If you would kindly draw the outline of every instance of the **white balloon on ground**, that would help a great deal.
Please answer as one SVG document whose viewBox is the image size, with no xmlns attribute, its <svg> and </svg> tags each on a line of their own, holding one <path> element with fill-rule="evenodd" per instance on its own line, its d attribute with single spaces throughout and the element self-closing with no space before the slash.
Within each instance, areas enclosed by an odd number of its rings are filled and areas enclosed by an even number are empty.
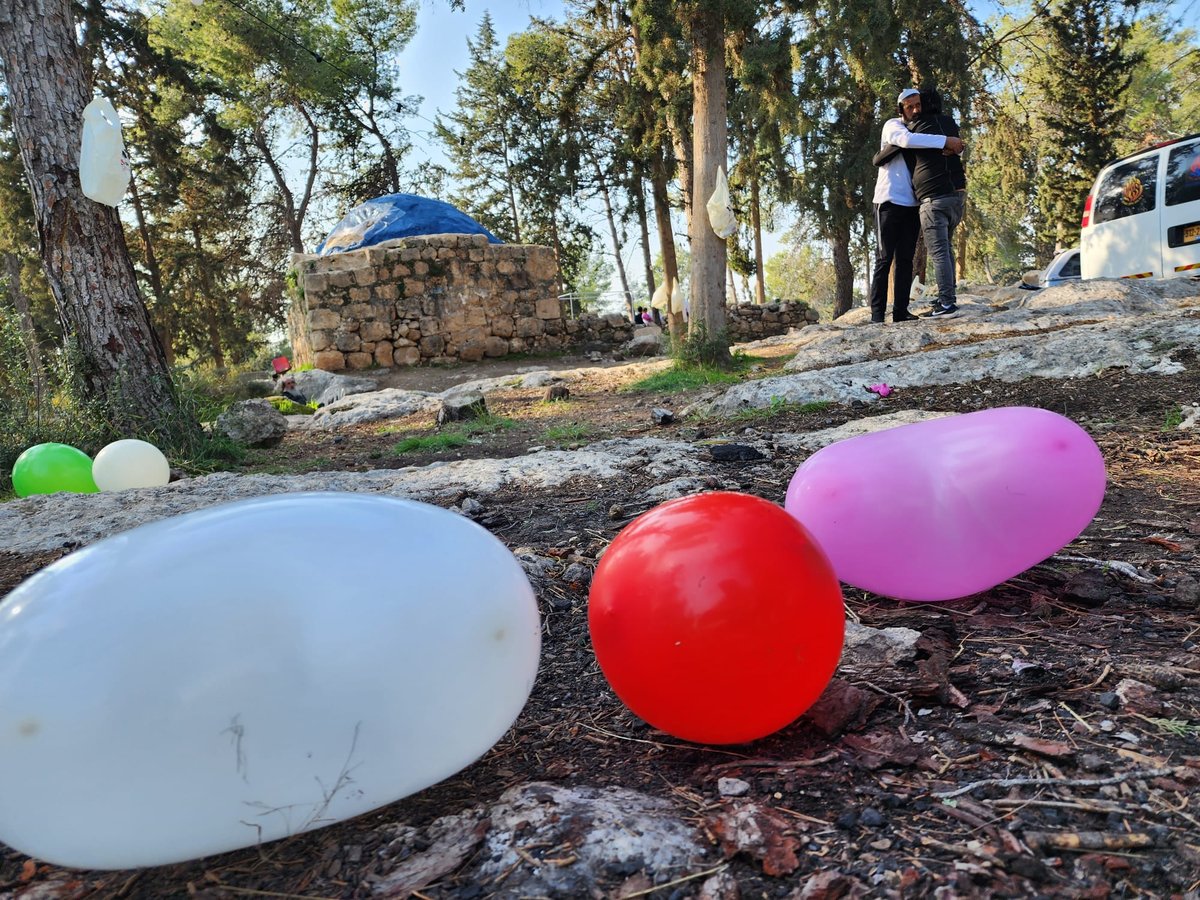
<svg viewBox="0 0 1200 900">
<path fill-rule="evenodd" d="M 170 465 L 164 454 L 152 444 L 138 439 L 124 439 L 110 443 L 99 452 L 93 461 L 92 472 L 93 479 L 101 492 L 134 488 L 154 487 L 168 484 L 170 479 Z"/>
<path fill-rule="evenodd" d="M 269 841 L 358 815 L 434 784 L 479 758 L 507 731 L 527 701 L 539 663 L 540 627 L 535 598 L 521 567 L 504 545 L 484 529 L 455 513 L 413 501 L 357 494 L 289 494 L 229 504 L 136 528 L 69 555 L 16 588 L 0 607 L 0 771 L 7 773 L 0 805 L 0 842 L 54 864 L 93 869 L 119 869 L 172 863 Z M 288 557 L 289 534 L 321 534 L 317 552 Z"/>
</svg>

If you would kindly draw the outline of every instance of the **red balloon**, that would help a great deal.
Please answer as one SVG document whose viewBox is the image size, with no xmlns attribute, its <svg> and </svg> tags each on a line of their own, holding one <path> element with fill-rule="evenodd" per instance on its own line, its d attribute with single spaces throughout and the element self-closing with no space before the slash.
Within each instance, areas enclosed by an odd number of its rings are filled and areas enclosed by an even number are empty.
<svg viewBox="0 0 1200 900">
<path fill-rule="evenodd" d="M 845 616 L 839 584 L 823 552 L 804 527 L 779 506 L 750 495 L 715 491 L 668 502 L 638 517 L 617 536 L 596 568 L 589 599 L 589 628 L 598 663 L 612 688 L 630 710 L 657 729 L 690 741 L 719 744 L 738 743 L 763 737 L 791 723 L 822 694 L 836 667 L 842 650 Z"/>
</svg>

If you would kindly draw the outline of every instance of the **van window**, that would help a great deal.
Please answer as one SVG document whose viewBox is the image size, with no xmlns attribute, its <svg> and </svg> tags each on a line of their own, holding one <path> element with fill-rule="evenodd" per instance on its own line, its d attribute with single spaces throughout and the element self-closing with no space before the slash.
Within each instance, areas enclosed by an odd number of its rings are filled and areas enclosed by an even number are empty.
<svg viewBox="0 0 1200 900">
<path fill-rule="evenodd" d="M 1093 219 L 1095 224 L 1152 211 L 1155 207 L 1155 200 L 1159 154 L 1115 166 L 1105 177 L 1097 194 L 1098 203 Z"/>
<path fill-rule="evenodd" d="M 1081 273 L 1081 262 L 1079 253 L 1076 253 L 1064 263 L 1059 273 L 1060 278 L 1080 277 Z"/>
<path fill-rule="evenodd" d="M 1168 161 L 1165 200 L 1165 205 L 1170 206 L 1200 200 L 1200 141 L 1171 149 Z"/>
</svg>

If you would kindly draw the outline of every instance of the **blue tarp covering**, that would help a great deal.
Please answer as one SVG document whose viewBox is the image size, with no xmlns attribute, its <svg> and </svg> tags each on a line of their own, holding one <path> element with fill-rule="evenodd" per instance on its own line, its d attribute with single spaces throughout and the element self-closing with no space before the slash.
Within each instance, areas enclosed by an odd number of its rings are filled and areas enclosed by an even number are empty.
<svg viewBox="0 0 1200 900">
<path fill-rule="evenodd" d="M 400 193 L 382 196 L 365 202 L 354 208 L 339 222 L 316 250 L 316 254 L 325 255 L 368 247 L 393 238 L 445 233 L 485 235 L 491 243 L 503 243 L 483 226 L 448 203 L 411 194 Z"/>
</svg>

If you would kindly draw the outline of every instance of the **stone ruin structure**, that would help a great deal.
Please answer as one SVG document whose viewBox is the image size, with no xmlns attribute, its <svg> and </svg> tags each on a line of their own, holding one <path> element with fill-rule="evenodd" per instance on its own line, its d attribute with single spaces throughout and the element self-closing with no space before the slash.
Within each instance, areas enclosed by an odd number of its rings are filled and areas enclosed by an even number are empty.
<svg viewBox="0 0 1200 900">
<path fill-rule="evenodd" d="M 635 329 L 619 314 L 568 317 L 558 296 L 557 268 L 552 249 L 535 245 L 490 244 L 484 235 L 443 234 L 395 239 L 366 249 L 328 255 L 292 254 L 290 333 L 294 365 L 310 365 L 326 371 L 473 361 L 515 353 L 547 354 L 569 350 L 613 350 L 631 339 Z M 736 342 L 782 333 L 817 319 L 804 303 L 784 303 L 761 306 L 742 305 L 729 310 L 730 335 Z"/>
</svg>

